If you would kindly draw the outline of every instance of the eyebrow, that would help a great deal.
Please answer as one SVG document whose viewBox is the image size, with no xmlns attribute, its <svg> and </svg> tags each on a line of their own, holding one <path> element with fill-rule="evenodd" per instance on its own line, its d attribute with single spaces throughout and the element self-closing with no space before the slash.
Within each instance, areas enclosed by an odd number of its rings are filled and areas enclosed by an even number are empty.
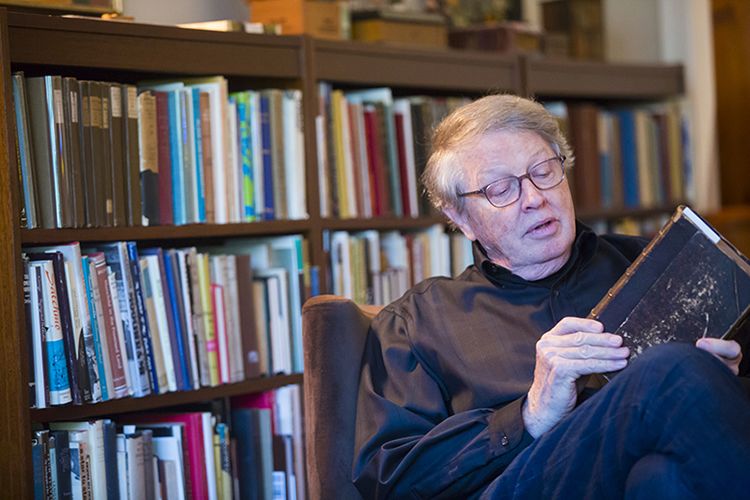
<svg viewBox="0 0 750 500">
<path fill-rule="evenodd" d="M 507 167 L 494 164 L 478 174 L 477 179 L 481 187 L 497 180 L 508 177 L 516 177 L 509 172 Z M 555 156 L 556 155 L 554 151 L 550 152 L 543 148 L 541 148 L 529 156 L 528 164 L 525 166 L 524 174 L 529 167 L 530 167 Z M 551 154 L 551 156 L 546 155 Z"/>
</svg>

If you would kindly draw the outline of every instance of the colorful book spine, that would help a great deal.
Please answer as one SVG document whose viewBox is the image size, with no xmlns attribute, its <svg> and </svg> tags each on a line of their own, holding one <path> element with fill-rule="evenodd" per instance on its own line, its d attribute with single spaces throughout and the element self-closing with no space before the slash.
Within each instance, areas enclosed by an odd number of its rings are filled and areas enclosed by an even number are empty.
<svg viewBox="0 0 750 500">
<path fill-rule="evenodd" d="M 101 345 L 101 335 L 97 311 L 92 284 L 92 279 L 96 279 L 91 276 L 91 265 L 88 256 L 83 256 L 82 260 L 83 276 L 84 280 L 92 331 L 93 343 L 95 351 L 95 357 L 101 390 L 101 397 L 103 401 L 107 401 L 109 397 L 106 371 L 104 367 Z"/>
</svg>

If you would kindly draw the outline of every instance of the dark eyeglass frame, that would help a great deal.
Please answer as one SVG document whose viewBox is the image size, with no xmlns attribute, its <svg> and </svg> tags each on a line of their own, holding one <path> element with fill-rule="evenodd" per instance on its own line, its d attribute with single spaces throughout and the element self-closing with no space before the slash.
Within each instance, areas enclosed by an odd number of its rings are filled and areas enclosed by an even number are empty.
<svg viewBox="0 0 750 500">
<path fill-rule="evenodd" d="M 479 195 L 483 195 L 488 202 L 493 206 L 497 208 L 503 208 L 512 204 L 520 199 L 522 189 L 522 183 L 523 179 L 527 179 L 539 190 L 544 191 L 552 189 L 560 185 L 565 178 L 565 165 L 566 157 L 563 155 L 557 155 L 541 161 L 527 168 L 527 172 L 520 176 L 507 176 L 493 181 L 478 190 L 461 193 L 457 193 L 457 197 L 463 197 Z M 532 178 L 529 172 L 535 168 L 543 164 L 554 160 L 559 160 L 562 172 L 562 176 L 554 185 L 546 187 L 541 187 L 536 184 Z M 501 205 L 497 205 L 491 201 L 487 193 L 488 188 L 498 182 L 509 179 L 516 179 L 519 187 L 517 197 L 511 201 Z"/>
</svg>

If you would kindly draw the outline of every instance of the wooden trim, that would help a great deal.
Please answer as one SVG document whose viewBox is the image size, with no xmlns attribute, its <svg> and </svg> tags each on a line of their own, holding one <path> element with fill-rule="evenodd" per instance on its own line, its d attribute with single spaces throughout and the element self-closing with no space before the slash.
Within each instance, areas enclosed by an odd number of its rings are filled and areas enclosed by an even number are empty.
<svg viewBox="0 0 750 500">
<path fill-rule="evenodd" d="M 191 391 L 174 392 L 137 398 L 125 398 L 87 405 L 53 407 L 42 409 L 33 409 L 29 410 L 32 422 L 45 422 L 65 420 L 79 420 L 131 413 L 210 401 L 216 399 L 266 391 L 294 384 L 303 384 L 303 374 L 291 374 L 250 380 Z"/>
<path fill-rule="evenodd" d="M 676 208 L 679 204 L 685 204 L 685 202 L 677 202 L 651 207 L 599 209 L 593 210 L 576 210 L 576 217 L 584 221 L 601 220 L 610 220 L 629 217 L 636 218 L 646 218 L 658 215 L 670 215 Z"/>
<path fill-rule="evenodd" d="M 658 99 L 682 94 L 684 90 L 683 74 L 682 67 L 677 65 L 667 66 L 657 65 L 615 64 L 595 62 L 564 60 L 550 60 L 541 58 L 523 57 L 526 95 L 549 98 L 625 99 L 623 100 Z"/>
<path fill-rule="evenodd" d="M 521 91 L 518 75 L 518 58 L 513 56 L 453 50 L 432 50 L 394 47 L 352 42 L 313 40 L 315 55 L 315 75 L 318 80 L 340 83 L 374 86 L 427 89 L 440 91 L 482 94 L 494 91 L 509 91 L 517 93 Z"/>
<path fill-rule="evenodd" d="M 340 219 L 328 218 L 322 220 L 322 228 L 330 230 L 338 230 L 355 231 L 371 229 L 383 230 L 406 229 L 423 229 L 431 226 L 435 224 L 448 224 L 447 219 L 442 216 L 436 215 L 416 218 L 384 217 L 365 219 L 358 218 L 352 219 Z"/>
<path fill-rule="evenodd" d="M 307 220 L 293 220 L 288 221 L 271 221 L 244 223 L 222 224 L 191 224 L 179 226 L 120 227 L 47 229 L 21 229 L 21 236 L 24 245 L 35 245 L 61 243 L 74 241 L 87 242 L 120 241 L 126 240 L 145 241 L 185 240 L 275 235 L 305 233 L 309 232 L 310 224 Z"/>
<path fill-rule="evenodd" d="M 9 17 L 10 56 L 14 64 L 27 64 L 80 67 L 181 75 L 237 75 L 270 78 L 300 78 L 302 74 L 299 55 L 301 43 L 301 37 L 284 37 L 238 33 L 224 33 L 159 26 L 96 20 L 62 18 L 29 14 L 12 13 Z"/>
<path fill-rule="evenodd" d="M 19 216 L 20 199 L 17 173 L 15 133 L 7 24 L 7 11 L 3 7 L 0 11 L 0 55 L 2 62 L 0 78 L 0 94 L 3 100 L 4 120 L 0 121 L 0 163 L 0 214 L 0 281 L 5 289 L 0 305 L 2 349 L 0 349 L 0 433 L 3 437 L 3 449 L 0 455 L 0 469 L 8 481 L 4 481 L 3 495 L 9 498 L 32 498 L 31 432 L 28 412 L 29 398 L 28 381 L 29 353 L 27 348 L 23 293 L 21 287 L 23 272 L 20 259 Z"/>
</svg>

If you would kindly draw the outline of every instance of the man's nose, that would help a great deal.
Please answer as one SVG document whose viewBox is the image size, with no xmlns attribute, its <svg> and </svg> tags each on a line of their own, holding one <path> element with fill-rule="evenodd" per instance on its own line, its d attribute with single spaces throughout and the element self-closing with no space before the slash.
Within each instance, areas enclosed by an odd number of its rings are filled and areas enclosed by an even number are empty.
<svg viewBox="0 0 750 500">
<path fill-rule="evenodd" d="M 522 204 L 522 208 L 539 206 L 544 200 L 544 196 L 539 188 L 536 187 L 528 175 L 525 175 L 520 178 L 520 200 Z"/>
</svg>

